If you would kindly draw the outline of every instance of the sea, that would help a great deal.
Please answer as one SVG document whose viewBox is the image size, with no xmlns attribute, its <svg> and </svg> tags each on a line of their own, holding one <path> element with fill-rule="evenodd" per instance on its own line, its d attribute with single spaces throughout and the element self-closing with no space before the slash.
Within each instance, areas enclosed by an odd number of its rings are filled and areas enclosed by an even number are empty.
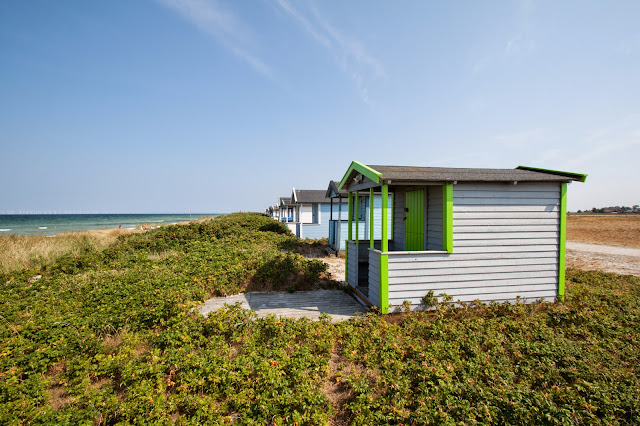
<svg viewBox="0 0 640 426">
<path fill-rule="evenodd" d="M 213 217 L 222 215 L 220 213 L 202 214 L 193 214 L 188 213 L 184 214 L 0 214 L 0 235 L 11 235 L 11 234 L 52 236 L 60 233 L 81 231 L 97 229 L 113 229 L 117 228 L 128 229 L 140 228 L 143 223 L 149 228 L 193 220 L 207 216 Z"/>
</svg>

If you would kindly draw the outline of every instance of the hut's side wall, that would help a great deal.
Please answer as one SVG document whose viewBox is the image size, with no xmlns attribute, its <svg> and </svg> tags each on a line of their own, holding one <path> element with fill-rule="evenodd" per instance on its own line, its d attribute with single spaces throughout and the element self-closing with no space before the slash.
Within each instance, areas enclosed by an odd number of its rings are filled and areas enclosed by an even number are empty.
<svg viewBox="0 0 640 426">
<path fill-rule="evenodd" d="M 394 306 L 400 306 L 404 300 L 410 301 L 415 309 L 423 303 L 421 299 L 430 289 L 436 294 L 447 293 L 457 300 L 468 302 L 478 299 L 484 301 L 513 301 L 519 296 L 529 301 L 542 298 L 553 300 L 557 295 L 558 273 L 559 218 L 560 185 L 555 183 L 534 184 L 456 184 L 453 190 L 453 253 L 389 253 L 389 303 Z M 400 233 L 401 226 L 396 227 L 396 241 Z M 405 203 L 395 202 L 401 206 Z"/>
<path fill-rule="evenodd" d="M 320 203 L 318 210 L 318 223 L 315 224 L 311 223 L 302 223 L 302 235 L 298 235 L 299 237 L 304 238 L 318 239 L 323 238 L 329 238 L 329 231 L 330 213 L 331 207 L 329 203 Z M 311 211 L 311 205 L 309 205 L 309 211 Z"/>
</svg>

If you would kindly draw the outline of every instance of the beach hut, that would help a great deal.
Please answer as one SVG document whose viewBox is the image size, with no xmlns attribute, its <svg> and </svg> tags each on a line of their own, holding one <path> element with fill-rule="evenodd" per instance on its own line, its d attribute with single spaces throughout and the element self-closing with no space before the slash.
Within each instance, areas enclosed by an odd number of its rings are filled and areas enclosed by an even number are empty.
<svg viewBox="0 0 640 426">
<path fill-rule="evenodd" d="M 296 227 L 294 232 L 298 238 L 310 238 L 315 239 L 328 238 L 329 234 L 329 223 L 332 212 L 332 203 L 330 198 L 326 196 L 326 191 L 322 190 L 301 190 L 293 188 L 291 198 L 291 204 L 295 206 L 295 221 Z"/>
<path fill-rule="evenodd" d="M 443 293 L 452 296 L 454 301 L 534 301 L 539 299 L 556 300 L 564 297 L 566 205 L 567 184 L 576 181 L 584 182 L 587 175 L 519 166 L 515 169 L 473 169 L 366 165 L 353 161 L 336 189 L 348 191 L 348 238 L 346 248 L 346 280 L 360 298 L 386 313 L 400 310 L 405 300 L 415 309 L 425 309 L 424 298 L 431 291 L 437 296 Z M 371 197 L 378 193 L 382 195 L 381 239 L 360 239 L 361 216 L 359 212 L 363 195 Z M 386 201 L 389 194 L 393 194 L 394 206 L 390 213 Z M 392 217 L 390 231 L 387 226 L 389 213 Z M 371 217 L 369 227 L 376 219 Z"/>
</svg>

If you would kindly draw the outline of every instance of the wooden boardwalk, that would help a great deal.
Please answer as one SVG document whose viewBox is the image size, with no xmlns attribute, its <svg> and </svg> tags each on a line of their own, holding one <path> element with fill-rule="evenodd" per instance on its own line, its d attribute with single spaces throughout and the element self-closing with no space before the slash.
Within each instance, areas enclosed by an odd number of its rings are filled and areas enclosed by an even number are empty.
<svg viewBox="0 0 640 426">
<path fill-rule="evenodd" d="M 319 290 L 315 291 L 301 291 L 293 293 L 279 292 L 256 292 L 209 299 L 198 309 L 201 314 L 205 315 L 222 307 L 226 304 L 232 305 L 240 301 L 244 309 L 254 309 L 259 317 L 264 317 L 269 314 L 273 314 L 279 317 L 298 318 L 304 317 L 315 320 L 319 319 L 321 314 L 326 313 L 332 318 L 332 322 L 340 321 L 354 317 L 358 313 L 365 313 L 368 309 L 342 290 Z"/>
</svg>

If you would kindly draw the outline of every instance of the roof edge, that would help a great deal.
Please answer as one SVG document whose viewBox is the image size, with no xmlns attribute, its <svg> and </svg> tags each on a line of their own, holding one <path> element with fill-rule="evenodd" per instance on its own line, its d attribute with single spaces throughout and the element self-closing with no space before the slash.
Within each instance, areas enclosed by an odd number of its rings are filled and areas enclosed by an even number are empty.
<svg viewBox="0 0 640 426">
<path fill-rule="evenodd" d="M 357 161 L 352 161 L 352 162 L 347 171 L 340 182 L 338 186 L 338 190 L 342 189 L 350 175 L 354 170 L 360 173 L 364 176 L 370 179 L 376 183 L 379 183 L 383 174 Z"/>
<path fill-rule="evenodd" d="M 587 178 L 588 174 L 583 174 L 572 172 L 561 171 L 548 169 L 538 168 L 527 166 L 519 166 L 515 168 L 517 169 L 526 170 L 545 173 L 565 177 L 567 177 L 580 182 L 585 182 Z"/>
</svg>

